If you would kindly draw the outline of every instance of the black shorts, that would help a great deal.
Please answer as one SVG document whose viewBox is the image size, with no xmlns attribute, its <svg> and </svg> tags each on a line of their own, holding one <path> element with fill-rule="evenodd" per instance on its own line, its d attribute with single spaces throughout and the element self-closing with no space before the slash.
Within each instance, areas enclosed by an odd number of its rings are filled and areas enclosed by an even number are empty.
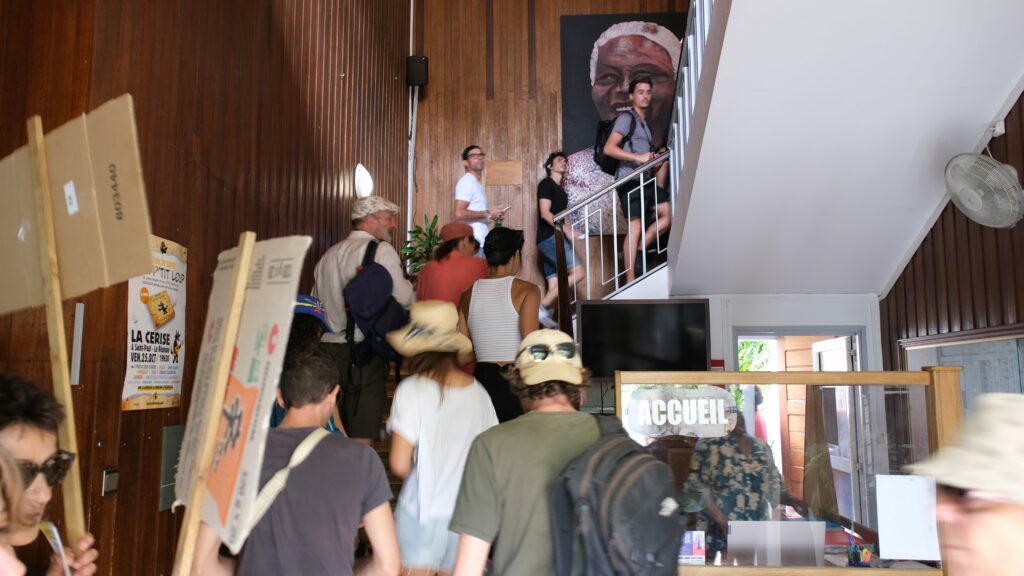
<svg viewBox="0 0 1024 576">
<path fill-rule="evenodd" d="M 639 177 L 621 184 L 616 188 L 623 213 L 627 219 L 640 219 L 642 214 L 641 207 L 641 194 L 639 189 L 640 183 Z M 669 193 L 667 189 L 657 187 L 653 178 L 644 181 L 643 202 L 646 208 L 645 220 L 651 220 L 655 205 L 669 202 Z"/>
</svg>

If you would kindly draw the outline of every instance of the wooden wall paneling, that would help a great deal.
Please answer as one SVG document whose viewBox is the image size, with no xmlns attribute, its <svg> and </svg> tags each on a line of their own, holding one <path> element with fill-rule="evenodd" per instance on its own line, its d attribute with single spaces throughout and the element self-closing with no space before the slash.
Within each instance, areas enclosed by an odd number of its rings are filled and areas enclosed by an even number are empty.
<svg viewBox="0 0 1024 576">
<path fill-rule="evenodd" d="M 315 243 L 303 274 L 303 288 L 308 290 L 316 257 L 347 234 L 354 162 L 362 160 L 374 174 L 377 192 L 404 206 L 406 102 L 403 68 L 408 26 L 408 4 L 397 0 L 337 3 L 318 0 L 298 4 L 274 0 L 257 9 L 240 0 L 212 4 L 194 0 L 171 3 L 104 2 L 11 2 L 0 4 L 0 156 L 25 143 L 24 120 L 29 114 L 41 113 L 47 130 L 126 91 L 134 95 L 142 161 L 155 233 L 189 247 L 189 290 L 184 406 L 171 410 L 124 413 L 119 412 L 124 366 L 125 284 L 86 295 L 86 338 L 83 350 L 82 384 L 74 390 L 89 527 L 98 536 L 103 574 L 158 574 L 170 570 L 179 515 L 156 512 L 162 427 L 184 421 L 215 258 L 243 229 L 254 228 L 261 237 L 298 233 L 312 234 Z M 38 310 L 0 317 L 0 364 L 47 386 L 48 370 L 45 324 Z M 107 466 L 121 470 L 120 489 L 114 496 L 99 497 L 99 477 Z M 74 302 L 67 302 L 64 313 L 70 324 Z M 39 547 L 37 565 L 49 556 Z M 59 494 L 51 513 L 59 517 Z"/>
<path fill-rule="evenodd" d="M 559 16 L 572 14 L 682 12 L 686 7 L 683 1 L 650 2 L 642 0 L 575 0 L 559 2 L 500 0 L 466 0 L 454 11 L 449 0 L 418 0 L 415 46 L 430 59 L 430 83 L 420 91 L 416 154 L 414 223 L 438 213 L 441 224 L 453 219 L 455 182 L 464 172 L 459 154 L 471 142 L 482 146 L 490 160 L 522 161 L 522 188 L 512 202 L 507 225 L 523 229 L 528 239 L 524 248 L 524 265 L 521 277 L 543 285 L 542 276 L 535 264 L 536 185 L 544 177 L 540 166 L 547 154 L 561 147 L 561 73 Z M 494 33 L 488 42 L 488 21 Z"/>
<path fill-rule="evenodd" d="M 1024 334 L 1024 324 L 1020 312 L 1024 307 L 1024 238 L 1020 225 L 1008 230 L 985 228 L 970 221 L 950 203 L 944 210 L 910 262 L 880 304 L 885 313 L 881 317 L 883 346 L 889 353 L 882 358 L 885 369 L 899 368 L 901 363 L 899 340 L 924 337 L 928 343 L 936 344 L 935 336 L 941 335 L 961 340 Z M 1019 169 L 1024 167 L 1024 103 L 1018 100 L 1006 119 L 1007 133 L 989 144 L 995 158 Z M 911 283 L 923 282 L 925 289 L 934 280 L 934 292 L 908 289 Z M 922 323 L 920 313 L 923 309 L 928 321 Z M 924 342 L 918 339 L 907 344 Z"/>
<path fill-rule="evenodd" d="M 957 241 L 954 209 L 948 205 L 940 218 L 942 234 L 945 244 L 944 264 L 946 268 L 946 273 L 948 292 L 947 304 L 949 308 L 949 332 L 959 332 L 962 328 L 962 321 L 960 288 L 958 272 L 959 268 L 956 264 L 956 259 L 959 255 Z"/>
</svg>

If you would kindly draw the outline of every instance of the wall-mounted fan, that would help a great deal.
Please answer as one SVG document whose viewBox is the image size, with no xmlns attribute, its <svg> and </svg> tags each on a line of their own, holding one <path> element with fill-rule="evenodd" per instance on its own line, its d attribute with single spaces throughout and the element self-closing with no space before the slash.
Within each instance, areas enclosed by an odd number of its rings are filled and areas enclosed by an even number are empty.
<svg viewBox="0 0 1024 576">
<path fill-rule="evenodd" d="M 968 153 L 958 155 L 951 159 L 945 169 L 945 182 L 953 202 L 968 218 L 984 226 L 1000 228 L 1008 228 L 1014 226 L 1024 215 L 1024 194 L 1016 170 L 1011 166 L 1003 164 L 986 155 Z"/>
</svg>

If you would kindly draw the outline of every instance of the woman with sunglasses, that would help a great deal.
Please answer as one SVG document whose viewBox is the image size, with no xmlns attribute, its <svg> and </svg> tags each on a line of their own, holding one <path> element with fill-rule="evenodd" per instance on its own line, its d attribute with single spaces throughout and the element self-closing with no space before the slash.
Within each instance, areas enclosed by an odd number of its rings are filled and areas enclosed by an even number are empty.
<svg viewBox="0 0 1024 576">
<path fill-rule="evenodd" d="M 21 525 L 8 531 L 3 537 L 4 543 L 15 546 L 23 546 L 33 543 L 40 535 L 40 524 L 46 516 L 46 509 L 53 495 L 53 488 L 62 482 L 74 460 L 74 454 L 57 448 L 57 431 L 64 418 L 64 410 L 51 394 L 19 376 L 8 372 L 0 372 L 0 447 L 8 452 L 16 462 L 24 489 L 17 510 Z M 96 561 L 98 556 L 92 535 L 88 534 L 65 551 L 70 572 L 74 576 L 87 576 L 97 573 Z M 53 556 L 48 574 L 62 576 L 65 572 L 60 560 Z"/>
<path fill-rule="evenodd" d="M 508 384 L 502 374 L 503 367 L 515 361 L 520 341 L 539 327 L 540 290 L 535 284 L 516 278 L 522 263 L 523 231 L 500 226 L 490 231 L 485 240 L 484 252 L 489 268 L 487 277 L 477 281 L 462 295 L 459 311 L 464 321 L 459 326 L 472 341 L 477 363 L 473 374 L 488 392 L 500 422 L 508 421 L 522 414 L 523 410 L 518 398 L 510 392 Z"/>
<path fill-rule="evenodd" d="M 5 450 L 0 449 L 0 576 L 21 576 L 25 574 L 25 567 L 17 558 L 11 545 L 7 542 L 6 537 L 9 532 L 19 528 L 20 524 L 17 512 L 22 489 L 18 471 L 15 462 Z"/>
<path fill-rule="evenodd" d="M 452 573 L 458 537 L 448 529 L 470 445 L 478 434 L 498 423 L 488 395 L 477 381 L 459 368 L 458 356 L 471 356 L 472 344 L 458 329 L 458 314 L 453 304 L 436 300 L 415 303 L 410 310 L 410 324 L 387 335 L 389 344 L 405 358 L 404 365 L 410 374 L 397 386 L 387 426 L 392 438 L 389 462 L 392 472 L 405 480 L 395 512 L 395 520 L 404 574 L 420 576 Z"/>
</svg>

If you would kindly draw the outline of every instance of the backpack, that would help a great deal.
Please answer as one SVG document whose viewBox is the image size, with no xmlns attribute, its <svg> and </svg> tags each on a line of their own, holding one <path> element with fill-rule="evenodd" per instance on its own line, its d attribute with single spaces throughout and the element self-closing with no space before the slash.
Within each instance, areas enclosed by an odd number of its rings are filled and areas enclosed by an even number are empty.
<svg viewBox="0 0 1024 576">
<path fill-rule="evenodd" d="M 585 451 L 570 462 L 554 485 L 551 496 L 551 514 L 557 576 L 570 576 L 572 572 L 574 539 L 578 533 L 582 541 L 585 565 L 583 573 L 592 576 L 617 575 L 665 575 L 676 574 L 683 527 L 682 510 L 677 500 L 672 470 L 627 435 L 618 419 L 612 416 L 596 415 L 602 436 Z"/>
<path fill-rule="evenodd" d="M 594 162 L 600 167 L 603 172 L 614 176 L 619 165 L 619 160 L 605 155 L 604 150 L 605 145 L 613 131 L 616 120 L 604 120 L 598 122 L 593 155 Z M 627 133 L 621 142 L 623 148 L 631 139 L 635 131 L 637 122 L 636 117 L 632 112 L 623 112 L 630 115 L 630 127 Z"/>
<path fill-rule="evenodd" d="M 390 361 L 400 357 L 385 339 L 386 334 L 407 324 L 409 320 L 408 312 L 392 297 L 393 280 L 387 269 L 374 260 L 378 242 L 372 241 L 367 245 L 362 262 L 355 276 L 343 289 L 348 321 L 346 328 L 347 341 L 352 343 L 352 358 L 359 364 L 363 364 L 369 360 L 372 354 Z M 353 338 L 356 325 L 364 336 L 363 342 L 356 344 Z"/>
</svg>

